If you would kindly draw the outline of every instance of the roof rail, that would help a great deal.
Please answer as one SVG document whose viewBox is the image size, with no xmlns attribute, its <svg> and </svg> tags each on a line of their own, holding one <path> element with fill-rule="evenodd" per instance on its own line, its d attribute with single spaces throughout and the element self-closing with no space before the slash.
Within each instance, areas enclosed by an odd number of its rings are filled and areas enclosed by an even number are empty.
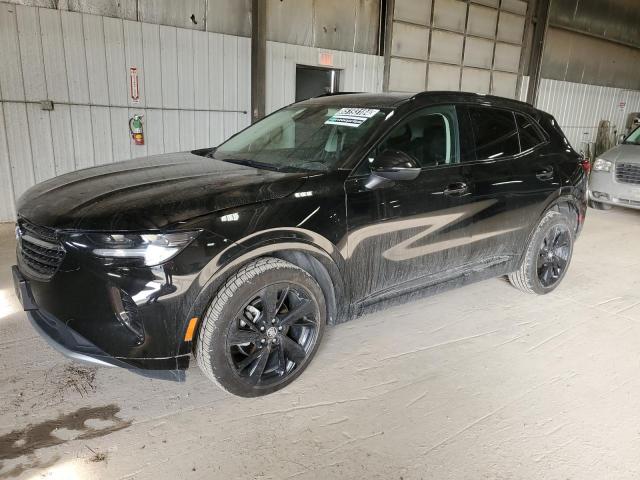
<svg viewBox="0 0 640 480">
<path fill-rule="evenodd" d="M 334 92 L 330 93 L 327 93 L 315 96 L 310 98 L 318 98 L 332 96 L 345 95 L 350 94 L 354 94 L 365 93 L 363 92 Z"/>
<path fill-rule="evenodd" d="M 418 99 L 424 96 L 434 94 L 456 95 L 465 94 L 471 96 L 475 96 L 482 97 L 490 99 L 494 99 L 516 103 L 531 108 L 535 108 L 530 104 L 519 100 L 487 94 L 483 94 L 472 92 L 448 91 L 424 91 L 415 94 L 408 100 L 413 100 Z"/>
</svg>

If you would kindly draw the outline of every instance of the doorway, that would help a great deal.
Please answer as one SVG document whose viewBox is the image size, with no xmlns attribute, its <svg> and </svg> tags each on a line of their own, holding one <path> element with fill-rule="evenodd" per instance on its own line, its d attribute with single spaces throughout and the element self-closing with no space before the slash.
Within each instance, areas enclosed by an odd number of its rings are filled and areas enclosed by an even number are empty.
<svg viewBox="0 0 640 480">
<path fill-rule="evenodd" d="M 296 102 L 330 93 L 335 93 L 339 91 L 339 75 L 340 71 L 335 69 L 297 65 L 296 68 Z"/>
</svg>

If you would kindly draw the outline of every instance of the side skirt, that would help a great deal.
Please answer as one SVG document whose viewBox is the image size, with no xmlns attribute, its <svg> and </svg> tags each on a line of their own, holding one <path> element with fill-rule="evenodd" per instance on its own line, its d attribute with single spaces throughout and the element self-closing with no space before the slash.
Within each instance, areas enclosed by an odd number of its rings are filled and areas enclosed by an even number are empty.
<svg viewBox="0 0 640 480">
<path fill-rule="evenodd" d="M 355 304 L 354 313 L 350 320 L 366 313 L 382 310 L 390 306 L 399 305 L 431 296 L 466 285 L 480 281 L 505 275 L 514 271 L 517 267 L 513 257 L 504 256 L 489 258 L 477 263 L 467 265 L 445 272 L 424 276 L 416 280 L 402 284 L 391 289 L 387 289 L 365 298 Z"/>
</svg>

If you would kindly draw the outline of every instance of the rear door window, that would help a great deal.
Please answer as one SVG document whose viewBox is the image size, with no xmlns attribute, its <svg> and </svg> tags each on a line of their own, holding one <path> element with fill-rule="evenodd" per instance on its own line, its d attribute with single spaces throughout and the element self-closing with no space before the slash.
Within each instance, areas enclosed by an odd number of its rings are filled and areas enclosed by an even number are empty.
<svg viewBox="0 0 640 480">
<path fill-rule="evenodd" d="M 476 150 L 465 157 L 480 160 L 501 158 L 515 155 L 520 152 L 520 146 L 518 138 L 518 131 L 513 112 L 505 110 L 483 107 L 469 107 L 468 110 L 470 118 L 473 137 L 472 149 Z"/>
<path fill-rule="evenodd" d="M 520 138 L 521 150 L 524 152 L 531 149 L 547 141 L 533 120 L 524 115 L 515 113 Z"/>
</svg>

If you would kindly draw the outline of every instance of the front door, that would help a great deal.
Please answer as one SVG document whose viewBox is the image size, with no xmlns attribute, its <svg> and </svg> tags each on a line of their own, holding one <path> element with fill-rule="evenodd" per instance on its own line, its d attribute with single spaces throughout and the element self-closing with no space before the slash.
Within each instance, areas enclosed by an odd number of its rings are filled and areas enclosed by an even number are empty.
<svg viewBox="0 0 640 480">
<path fill-rule="evenodd" d="M 380 142 L 346 182 L 348 235 L 347 252 L 351 286 L 354 300 L 369 303 L 422 287 L 463 271 L 468 260 L 469 220 L 481 206 L 472 204 L 468 193 L 471 188 L 468 168 L 459 162 L 459 139 L 457 115 L 454 106 L 424 108 L 402 121 Z M 422 171 L 416 179 L 407 181 L 386 182 L 371 188 L 369 164 L 375 162 L 375 156 L 386 150 L 400 150 L 414 157 Z"/>
</svg>

